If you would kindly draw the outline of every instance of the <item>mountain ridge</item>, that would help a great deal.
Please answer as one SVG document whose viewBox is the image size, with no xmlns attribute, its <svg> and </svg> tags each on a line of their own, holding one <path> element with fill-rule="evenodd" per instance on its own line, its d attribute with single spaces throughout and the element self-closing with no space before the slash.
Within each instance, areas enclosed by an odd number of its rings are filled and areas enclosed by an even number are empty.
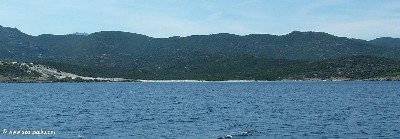
<svg viewBox="0 0 400 139">
<path fill-rule="evenodd" d="M 79 73 L 94 74 L 100 69 L 104 69 L 100 75 L 107 77 L 123 77 L 147 79 L 188 79 L 192 78 L 201 79 L 208 77 L 214 79 L 249 79 L 257 77 L 263 72 L 268 72 L 276 68 L 288 66 L 305 61 L 317 61 L 335 59 L 343 57 L 360 56 L 367 56 L 382 57 L 395 60 L 400 60 L 400 49 L 397 44 L 398 38 L 380 38 L 369 41 L 336 36 L 322 32 L 306 32 L 294 31 L 285 35 L 251 34 L 242 36 L 228 33 L 222 33 L 206 35 L 194 35 L 183 37 L 155 38 L 140 34 L 118 31 L 101 31 L 87 35 L 57 35 L 45 34 L 37 36 L 28 35 L 15 28 L 0 27 L 0 60 L 4 60 L 58 64 L 75 66 L 78 70 L 65 69 Z M 116 70 L 119 73 L 111 73 Z"/>
</svg>

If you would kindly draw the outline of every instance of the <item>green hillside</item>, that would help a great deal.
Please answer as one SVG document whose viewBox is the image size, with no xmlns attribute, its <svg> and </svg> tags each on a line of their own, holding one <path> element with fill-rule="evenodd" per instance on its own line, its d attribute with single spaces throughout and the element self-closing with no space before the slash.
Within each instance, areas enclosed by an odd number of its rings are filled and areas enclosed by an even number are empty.
<svg viewBox="0 0 400 139">
<path fill-rule="evenodd" d="M 400 54 L 399 39 L 393 38 L 379 38 L 369 41 L 336 36 L 321 32 L 304 32 L 294 31 L 286 35 L 281 36 L 264 34 L 254 34 L 243 36 L 225 33 L 206 35 L 194 35 L 186 37 L 155 38 L 139 34 L 116 31 L 106 31 L 98 32 L 87 35 L 54 35 L 48 34 L 36 36 L 27 35 L 17 29 L 0 26 L 0 60 L 31 62 L 44 64 L 64 71 L 84 76 L 97 77 L 117 77 L 135 79 L 184 79 L 207 80 L 234 80 L 239 79 L 262 80 L 297 79 L 308 78 L 331 78 L 335 77 L 355 79 L 366 79 L 387 76 L 397 76 L 398 64 L 396 60 L 400 60 Z M 16 70 L 13 76 L 20 76 Z M 8 75 L 5 70 L 3 75 Z"/>
<path fill-rule="evenodd" d="M 400 62 L 393 60 L 385 58 L 369 56 L 351 56 L 341 58 L 324 60 L 320 61 L 312 62 L 306 62 L 299 64 L 282 68 L 279 72 L 284 75 L 287 75 L 286 78 L 295 79 L 305 79 L 309 78 L 326 79 L 332 79 L 337 78 L 354 80 L 365 79 L 369 79 L 387 77 L 396 77 L 400 75 Z"/>
</svg>

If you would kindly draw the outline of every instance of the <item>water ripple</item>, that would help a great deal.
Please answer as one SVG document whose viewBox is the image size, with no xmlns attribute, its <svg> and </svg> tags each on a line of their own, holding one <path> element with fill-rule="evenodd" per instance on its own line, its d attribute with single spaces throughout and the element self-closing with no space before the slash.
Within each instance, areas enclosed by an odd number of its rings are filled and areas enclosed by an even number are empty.
<svg viewBox="0 0 400 139">
<path fill-rule="evenodd" d="M 49 136 L 23 136 L 0 134 L 0 138 L 208 138 L 212 139 L 219 138 L 310 138 L 400 138 L 400 91 L 400 87 L 397 82 L 269 82 L 267 83 L 83 83 L 79 84 L 69 83 L 45 84 L 0 84 L 0 129 L 40 129 L 48 129 L 55 130 L 58 134 Z"/>
</svg>

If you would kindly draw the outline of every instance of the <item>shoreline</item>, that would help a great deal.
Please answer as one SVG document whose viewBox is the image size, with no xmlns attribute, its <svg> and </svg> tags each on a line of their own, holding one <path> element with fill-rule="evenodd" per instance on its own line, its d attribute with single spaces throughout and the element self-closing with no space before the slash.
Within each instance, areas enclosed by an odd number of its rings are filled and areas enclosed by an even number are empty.
<svg viewBox="0 0 400 139">
<path fill-rule="evenodd" d="M 4 80 L 0 81 L 0 85 L 2 83 L 129 83 L 133 82 L 140 83 L 214 83 L 212 82 L 219 83 L 245 83 L 264 82 L 377 82 L 396 81 L 400 81 L 400 80 L 396 79 L 397 80 L 385 79 L 361 79 L 357 80 L 347 79 L 336 80 L 338 79 L 333 80 L 329 79 L 330 80 L 320 79 L 313 79 L 293 80 L 286 79 L 282 80 L 222 80 L 218 81 L 198 80 L 139 80 L 128 79 L 124 80 L 93 80 L 87 81 L 89 80 L 77 81 L 55 81 L 37 80 L 39 81 L 32 80 L 24 81 L 8 80 L 10 81 Z"/>
</svg>

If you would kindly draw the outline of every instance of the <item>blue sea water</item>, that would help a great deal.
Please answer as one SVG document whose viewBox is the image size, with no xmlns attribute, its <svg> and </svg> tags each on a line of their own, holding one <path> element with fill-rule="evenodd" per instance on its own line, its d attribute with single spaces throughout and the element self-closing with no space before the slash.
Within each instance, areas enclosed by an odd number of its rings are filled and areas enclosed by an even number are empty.
<svg viewBox="0 0 400 139">
<path fill-rule="evenodd" d="M 238 83 L 209 82 L 205 83 L 60 83 L 0 84 L 0 138 L 143 138 L 203 138 L 207 139 L 228 138 L 252 139 L 263 138 L 400 138 L 400 82 L 252 82 Z M 55 134 L 32 134 L 33 130 L 55 131 Z M 9 134 L 9 131 L 31 131 L 31 134 Z"/>
</svg>

